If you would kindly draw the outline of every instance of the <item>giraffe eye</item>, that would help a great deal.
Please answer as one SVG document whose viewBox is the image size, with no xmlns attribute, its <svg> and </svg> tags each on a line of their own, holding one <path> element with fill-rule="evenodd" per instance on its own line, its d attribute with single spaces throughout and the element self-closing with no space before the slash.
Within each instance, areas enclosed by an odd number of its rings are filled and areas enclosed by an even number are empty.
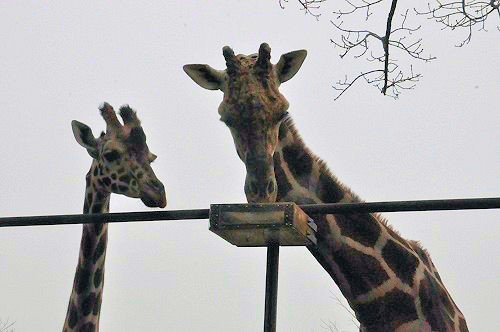
<svg viewBox="0 0 500 332">
<path fill-rule="evenodd" d="M 112 162 L 117 160 L 121 158 L 121 157 L 120 153 L 116 150 L 112 150 L 112 151 L 107 152 L 103 155 L 105 160 L 108 162 Z"/>
</svg>

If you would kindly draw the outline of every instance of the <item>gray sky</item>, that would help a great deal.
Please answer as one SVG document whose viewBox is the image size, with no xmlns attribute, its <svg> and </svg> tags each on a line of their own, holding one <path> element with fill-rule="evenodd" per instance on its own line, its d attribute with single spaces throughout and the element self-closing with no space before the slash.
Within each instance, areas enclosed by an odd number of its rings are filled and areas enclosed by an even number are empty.
<svg viewBox="0 0 500 332">
<path fill-rule="evenodd" d="M 217 107 L 222 98 L 221 92 L 202 90 L 183 73 L 182 64 L 205 63 L 223 69 L 222 45 L 231 45 L 236 53 L 254 53 L 264 40 L 271 45 L 273 63 L 282 53 L 303 48 L 310 52 L 302 68 L 295 77 L 280 88 L 291 104 L 289 109 L 307 145 L 327 162 L 333 172 L 366 201 L 499 196 L 500 182 L 500 120 L 498 112 L 499 66 L 498 34 L 492 24 L 489 33 L 475 33 L 471 44 L 459 50 L 453 46 L 462 36 L 443 32 L 434 24 L 423 31 L 425 47 L 438 57 L 435 62 L 417 67 L 425 76 L 414 91 L 405 92 L 398 101 L 380 96 L 377 90 L 360 83 L 334 104 L 333 81 L 360 71 L 361 63 L 340 60 L 328 40 L 334 33 L 327 10 L 319 22 L 299 12 L 293 0 L 284 12 L 274 1 L 225 1 L 113 2 L 72 2 L 4 1 L 0 3 L 0 106 L 2 117 L 0 124 L 0 182 L 0 216 L 71 214 L 82 212 L 86 173 L 92 160 L 74 140 L 69 121 L 76 119 L 91 126 L 96 136 L 105 127 L 96 107 L 105 100 L 117 108 L 126 102 L 139 111 L 151 150 L 159 156 L 153 167 L 166 186 L 170 209 L 207 208 L 210 203 L 244 202 L 244 166 L 237 157 L 228 128 L 218 121 Z M 265 249 L 235 248 L 208 231 L 207 220 L 110 225 L 101 331 L 261 331 L 264 307 Z M 449 291 L 465 315 L 471 331 L 498 331 L 500 324 L 498 313 L 499 276 L 498 245 L 500 238 L 499 210 L 484 211 L 397 213 L 385 215 L 404 237 L 419 240 L 429 251 Z M 62 328 L 77 262 L 81 225 L 0 229 L 0 320 L 15 321 L 15 331 L 56 331 Z M 341 292 L 305 248 L 285 248 L 281 250 L 278 313 L 278 331 L 325 331 L 325 322 L 334 321 L 341 331 L 356 331 L 348 313 L 334 300 Z M 150 211 L 138 200 L 112 195 L 111 212 Z"/>
</svg>

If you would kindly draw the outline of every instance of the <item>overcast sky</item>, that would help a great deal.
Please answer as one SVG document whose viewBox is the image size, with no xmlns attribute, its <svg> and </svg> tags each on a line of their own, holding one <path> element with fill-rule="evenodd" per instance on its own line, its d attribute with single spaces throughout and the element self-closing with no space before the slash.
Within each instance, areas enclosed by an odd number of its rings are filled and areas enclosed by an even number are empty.
<svg viewBox="0 0 500 332">
<path fill-rule="evenodd" d="M 334 35 L 327 6 L 319 23 L 301 13 L 293 0 L 282 11 L 275 1 L 87 1 L 82 3 L 63 1 L 0 1 L 0 152 L 0 216 L 74 214 L 82 211 L 86 173 L 92 161 L 73 138 L 70 123 L 73 118 L 92 126 L 95 136 L 106 127 L 96 107 L 105 100 L 117 108 L 127 102 L 139 112 L 151 150 L 159 156 L 153 167 L 167 189 L 169 209 L 208 208 L 210 203 L 246 202 L 243 190 L 245 168 L 236 154 L 229 131 L 218 119 L 217 109 L 222 93 L 200 89 L 181 69 L 185 63 L 205 63 L 223 69 L 222 46 L 231 45 L 236 53 L 254 53 L 264 40 L 271 45 L 273 63 L 285 52 L 306 48 L 309 54 L 300 72 L 280 89 L 290 103 L 289 109 L 307 145 L 327 162 L 333 172 L 366 201 L 484 197 L 499 196 L 500 176 L 499 58 L 498 33 L 493 23 L 488 33 L 475 33 L 468 47 L 455 48 L 462 35 L 443 32 L 433 23 L 422 30 L 426 49 L 439 59 L 416 68 L 425 76 L 414 90 L 405 92 L 397 102 L 360 82 L 335 103 L 332 83 L 346 74 L 357 74 L 364 63 L 340 59 L 328 40 Z M 101 331 L 262 331 L 266 249 L 235 248 L 208 231 L 207 221 L 172 221 L 110 225 L 101 324 Z M 498 253 L 500 237 L 499 210 L 479 211 L 407 213 L 384 214 L 405 238 L 418 240 L 428 249 L 452 297 L 464 313 L 471 331 L 499 331 L 498 303 L 500 266 Z M 15 321 L 15 331 L 57 331 L 62 328 L 77 261 L 82 225 L 0 228 L 0 321 Z M 335 295 L 345 302 L 336 286 L 305 248 L 285 248 L 281 250 L 278 308 L 278 331 L 325 331 L 325 322 L 334 322 L 341 331 L 356 331 L 347 311 L 338 304 Z M 140 201 L 115 195 L 111 199 L 111 212 L 150 211 Z"/>
</svg>

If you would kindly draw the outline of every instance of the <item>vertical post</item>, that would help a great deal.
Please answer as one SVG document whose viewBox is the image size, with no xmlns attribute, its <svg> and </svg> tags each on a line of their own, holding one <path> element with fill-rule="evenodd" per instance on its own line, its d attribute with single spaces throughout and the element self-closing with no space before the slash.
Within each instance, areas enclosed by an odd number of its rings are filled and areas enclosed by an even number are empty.
<svg viewBox="0 0 500 332">
<path fill-rule="evenodd" d="M 278 283 L 279 252 L 279 243 L 268 244 L 267 251 L 266 285 L 265 302 L 264 331 L 265 332 L 276 332 L 277 299 Z"/>
</svg>

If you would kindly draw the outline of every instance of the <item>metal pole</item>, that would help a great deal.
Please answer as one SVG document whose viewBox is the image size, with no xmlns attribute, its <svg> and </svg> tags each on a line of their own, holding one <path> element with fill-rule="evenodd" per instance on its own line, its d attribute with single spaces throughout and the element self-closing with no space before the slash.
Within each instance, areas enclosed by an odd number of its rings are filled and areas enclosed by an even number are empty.
<svg viewBox="0 0 500 332">
<path fill-rule="evenodd" d="M 279 244 L 270 244 L 267 248 L 267 258 L 266 281 L 265 306 L 264 327 L 264 332 L 276 332 L 277 301 L 278 281 L 279 253 Z"/>
</svg>

